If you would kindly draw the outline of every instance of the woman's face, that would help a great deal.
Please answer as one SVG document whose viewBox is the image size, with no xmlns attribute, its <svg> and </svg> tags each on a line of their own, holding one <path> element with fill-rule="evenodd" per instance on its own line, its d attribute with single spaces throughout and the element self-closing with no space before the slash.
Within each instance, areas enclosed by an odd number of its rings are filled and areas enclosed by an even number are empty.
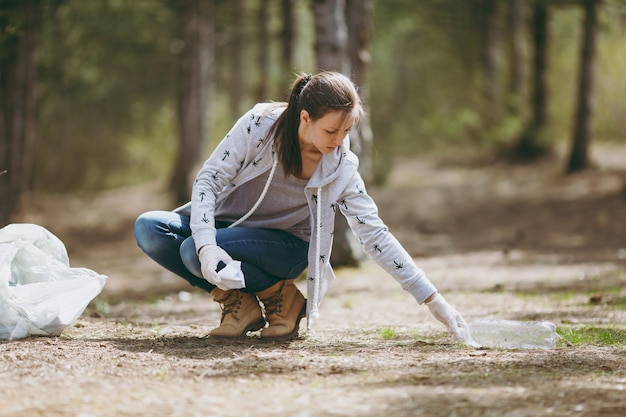
<svg viewBox="0 0 626 417">
<path fill-rule="evenodd" d="M 298 131 L 299 140 L 301 145 L 315 147 L 320 153 L 325 154 L 331 153 L 342 144 L 348 133 L 351 129 L 354 121 L 352 116 L 343 111 L 332 111 L 317 119 L 313 120 L 305 109 L 300 112 L 300 125 Z"/>
</svg>

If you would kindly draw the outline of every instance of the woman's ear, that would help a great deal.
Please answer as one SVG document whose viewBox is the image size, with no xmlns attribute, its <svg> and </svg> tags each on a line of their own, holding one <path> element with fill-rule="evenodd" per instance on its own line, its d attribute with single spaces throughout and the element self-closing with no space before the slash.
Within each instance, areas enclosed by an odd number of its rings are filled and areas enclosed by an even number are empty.
<svg viewBox="0 0 626 417">
<path fill-rule="evenodd" d="M 300 115 L 300 121 L 301 125 L 303 122 L 305 125 L 309 123 L 311 119 L 309 113 L 305 110 L 301 110 Z"/>
</svg>

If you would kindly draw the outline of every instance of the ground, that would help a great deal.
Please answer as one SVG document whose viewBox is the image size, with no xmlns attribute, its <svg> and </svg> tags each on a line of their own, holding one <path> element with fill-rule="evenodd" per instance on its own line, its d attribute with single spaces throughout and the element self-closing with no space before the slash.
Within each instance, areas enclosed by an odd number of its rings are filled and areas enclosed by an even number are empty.
<svg viewBox="0 0 626 417">
<path fill-rule="evenodd" d="M 169 207 L 158 183 L 90 195 L 30 197 L 20 221 L 44 225 L 66 244 L 72 266 L 86 267 L 108 276 L 106 286 L 75 324 L 58 336 L 0 341 L 0 416 L 377 416 L 626 416 L 626 146 L 594 146 L 595 169 L 572 176 L 561 175 L 562 156 L 531 165 L 510 166 L 458 153 L 455 158 L 430 156 L 397 161 L 387 187 L 369 190 L 379 203 L 381 216 L 446 298 L 468 321 L 483 318 L 553 321 L 562 335 L 586 329 L 610 329 L 615 337 L 612 343 L 588 341 L 578 344 L 563 337 L 555 350 L 476 350 L 453 341 L 438 322 L 378 266 L 367 261 L 359 268 L 341 269 L 321 307 L 321 318 L 310 331 L 289 342 L 262 342 L 256 335 L 234 342 L 214 341 L 206 335 L 219 321 L 221 311 L 208 295 L 193 289 L 143 256 L 132 238 L 132 224 L 137 214 L 150 209 Z"/>
</svg>

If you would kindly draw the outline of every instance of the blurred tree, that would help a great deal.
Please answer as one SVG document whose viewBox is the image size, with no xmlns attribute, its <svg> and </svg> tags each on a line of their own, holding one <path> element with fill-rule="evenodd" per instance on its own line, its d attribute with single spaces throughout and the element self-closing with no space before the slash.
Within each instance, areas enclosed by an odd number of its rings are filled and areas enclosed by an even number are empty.
<svg viewBox="0 0 626 417">
<path fill-rule="evenodd" d="M 502 9 L 500 0 L 482 0 L 482 11 L 481 16 L 483 20 L 483 69 L 485 76 L 484 89 L 483 93 L 485 102 L 484 116 L 488 125 L 492 124 L 498 119 L 500 110 L 499 105 L 499 81 L 498 77 L 499 73 L 498 57 L 499 51 L 499 41 L 501 37 L 501 19 Z"/>
<path fill-rule="evenodd" d="M 191 185 L 190 174 L 198 160 L 205 136 L 205 118 L 207 110 L 207 95 L 210 78 L 209 70 L 212 53 L 211 36 L 213 31 L 211 18 L 213 14 L 211 8 L 213 2 L 201 0 L 182 0 L 175 3 L 180 17 L 180 28 L 182 47 L 179 59 L 178 122 L 179 120 L 178 151 L 168 189 L 173 193 L 176 203 L 183 203 L 189 200 Z"/>
<path fill-rule="evenodd" d="M 533 30 L 533 82 L 532 86 L 533 90 L 531 102 L 532 116 L 526 128 L 514 145 L 511 157 L 515 160 L 527 161 L 541 157 L 550 151 L 550 145 L 545 138 L 547 121 L 547 97 L 548 93 L 547 80 L 548 36 L 548 6 L 546 0 L 535 0 L 533 6 L 532 26 Z"/>
<path fill-rule="evenodd" d="M 287 74 L 293 71 L 293 52 L 295 41 L 295 19 L 294 2 L 297 0 L 281 0 L 281 15 L 282 25 L 280 33 L 282 74 L 283 73 Z"/>
<path fill-rule="evenodd" d="M 369 52 L 371 27 L 370 18 L 372 5 L 370 0 L 346 0 L 346 6 L 345 13 L 348 37 L 347 42 L 347 53 L 350 66 L 352 79 L 359 88 L 359 92 L 366 108 L 369 104 L 368 69 L 370 58 Z M 373 150 L 373 135 L 367 113 L 360 126 L 354 128 L 350 135 L 353 150 L 360 158 L 359 170 L 366 183 L 373 181 L 374 174 L 372 148 Z"/>
<path fill-rule="evenodd" d="M 0 179 L 0 226 L 9 222 L 11 215 L 17 206 L 21 195 L 27 188 L 32 166 L 36 131 L 36 104 L 37 100 L 36 89 L 37 76 L 36 57 L 39 41 L 43 11 L 48 2 L 44 0 L 0 0 L 0 170 L 3 174 Z"/>
<path fill-rule="evenodd" d="M 257 37 L 258 41 L 257 50 L 257 70 L 259 74 L 259 78 L 256 91 L 256 102 L 262 102 L 268 100 L 268 86 L 269 76 L 270 48 L 269 19 L 269 0 L 260 0 L 260 4 L 257 16 L 257 29 L 258 33 Z"/>
<path fill-rule="evenodd" d="M 343 12 L 340 6 L 344 6 L 337 0 L 313 0 L 313 10 L 315 30 L 315 53 L 318 70 L 344 72 L 346 58 L 345 51 L 345 20 L 343 20 Z M 350 242 L 350 230 L 346 219 L 338 212 L 335 219 L 335 227 L 332 257 L 332 263 L 334 267 L 349 266 L 359 266 L 359 257 Z"/>
<path fill-rule="evenodd" d="M 318 70 L 335 71 L 345 73 L 345 41 L 346 35 L 345 22 L 339 0 L 313 0 L 313 11 L 315 31 L 315 53 Z"/>
<path fill-rule="evenodd" d="M 509 22 L 510 54 L 509 96 L 507 100 L 508 108 L 511 113 L 515 115 L 519 114 L 521 110 L 521 100 L 523 92 L 524 76 L 524 35 L 523 26 L 525 15 L 524 0 L 509 0 Z"/>
<path fill-rule="evenodd" d="M 361 94 L 363 99 L 367 100 L 367 70 L 369 59 L 370 16 L 371 6 L 368 0 L 314 0 L 313 9 L 315 32 L 315 50 L 318 70 L 335 71 L 350 75 L 356 85 L 362 89 Z M 358 266 L 364 253 L 357 249 L 358 245 L 351 243 L 354 238 L 344 217 L 338 213 L 336 217 L 335 239 L 333 247 L 332 262 L 334 266 Z M 354 140 L 354 150 L 361 159 L 362 164 L 359 169 L 365 179 L 372 179 L 371 149 L 373 137 L 367 117 L 363 124 L 351 134 L 351 140 Z"/>
<path fill-rule="evenodd" d="M 390 158 L 390 154 L 408 154 L 434 148 L 469 142 L 470 138 L 477 141 L 483 139 L 482 120 L 484 73 L 481 59 L 482 47 L 481 10 L 479 0 L 473 0 L 460 2 L 455 0 L 390 0 L 374 2 L 373 25 L 370 94 L 371 121 L 377 150 L 376 183 L 381 185 L 392 166 L 378 161 Z"/>
<path fill-rule="evenodd" d="M 134 1 L 104 0 L 93 1 L 66 0 L 47 14 L 42 26 L 41 46 L 38 56 L 41 101 L 38 110 L 39 132 L 32 176 L 32 188 L 52 192 L 93 190 L 164 177 L 170 172 L 175 153 L 175 124 L 176 58 L 182 43 L 176 36 L 174 13 L 163 0 L 138 0 Z"/>
<path fill-rule="evenodd" d="M 581 44 L 578 91 L 577 108 L 574 118 L 574 129 L 571 143 L 571 147 L 567 169 L 569 173 L 583 170 L 588 167 L 588 150 L 591 134 L 594 65 L 596 52 L 596 42 L 598 27 L 597 11 L 599 0 L 581 0 L 584 11 L 584 23 L 583 38 Z"/>
<path fill-rule="evenodd" d="M 231 112 L 236 118 L 242 111 L 242 106 L 244 93 L 243 88 L 244 72 L 242 66 L 243 48 L 244 40 L 243 19 L 245 2 L 242 0 L 231 0 L 228 5 L 232 12 L 233 21 L 231 27 L 232 33 L 232 41 L 230 45 L 230 54 L 231 58 L 230 63 L 230 94 Z"/>
</svg>

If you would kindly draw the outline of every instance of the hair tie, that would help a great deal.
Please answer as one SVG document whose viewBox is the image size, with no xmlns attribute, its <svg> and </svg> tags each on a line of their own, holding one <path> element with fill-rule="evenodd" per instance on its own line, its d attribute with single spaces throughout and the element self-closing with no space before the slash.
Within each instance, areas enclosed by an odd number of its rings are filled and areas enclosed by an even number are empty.
<svg viewBox="0 0 626 417">
<path fill-rule="evenodd" d="M 312 75 L 309 74 L 304 77 L 298 84 L 294 89 L 293 94 L 295 96 L 300 96 L 301 92 L 311 79 Z"/>
</svg>

